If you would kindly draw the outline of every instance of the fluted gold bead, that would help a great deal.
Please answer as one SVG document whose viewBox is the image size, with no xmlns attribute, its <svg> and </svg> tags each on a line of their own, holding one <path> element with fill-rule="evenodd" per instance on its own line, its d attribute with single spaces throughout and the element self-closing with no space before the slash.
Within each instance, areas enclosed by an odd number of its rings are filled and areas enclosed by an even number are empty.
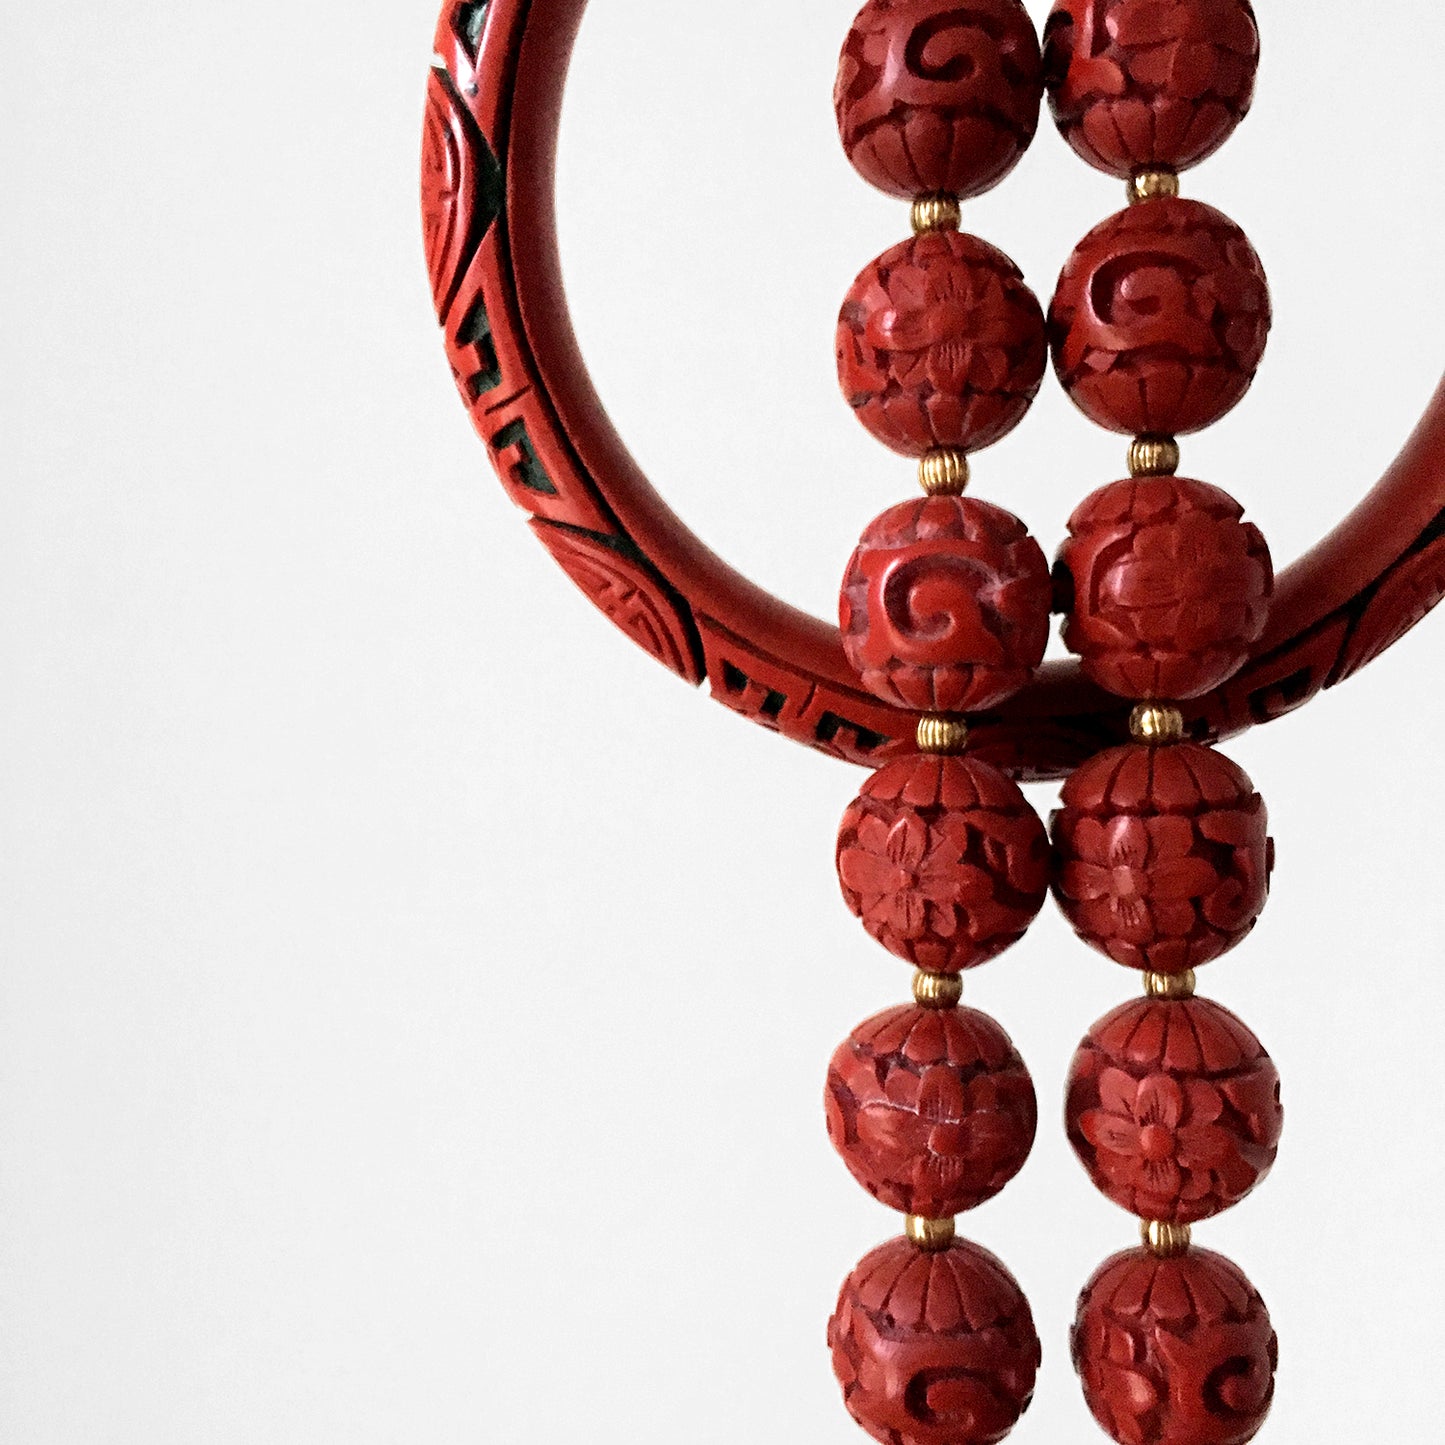
<svg viewBox="0 0 1445 1445">
<path fill-rule="evenodd" d="M 1175 171 L 1165 168 L 1143 170 L 1134 174 L 1127 183 L 1127 194 L 1130 205 L 1161 198 L 1176 198 L 1180 193 L 1180 184 L 1178 175 Z"/>
<path fill-rule="evenodd" d="M 937 974 L 919 970 L 913 979 L 913 994 L 917 1004 L 927 1009 L 948 1010 L 958 1006 L 963 996 L 963 982 L 960 976 L 953 974 Z"/>
<path fill-rule="evenodd" d="M 931 714 L 920 717 L 916 732 L 916 745 L 920 752 L 945 755 L 960 754 L 966 750 L 969 739 L 968 724 L 963 719 Z"/>
<path fill-rule="evenodd" d="M 958 197 L 941 193 L 917 197 L 912 204 L 911 215 L 912 229 L 916 235 L 945 230 L 954 231 L 959 229 L 961 222 L 961 209 Z"/>
<path fill-rule="evenodd" d="M 1128 462 L 1131 477 L 1168 476 L 1177 473 L 1181 459 L 1180 447 L 1173 437 L 1155 436 L 1141 436 L 1134 439 L 1129 449 Z"/>
<path fill-rule="evenodd" d="M 1137 705 L 1132 711 L 1129 721 L 1130 735 L 1135 741 L 1153 746 L 1165 746 L 1183 741 L 1185 734 L 1185 725 L 1182 712 L 1176 707 L 1150 702 Z"/>
<path fill-rule="evenodd" d="M 1144 989 L 1147 996 L 1153 999 L 1168 1000 L 1181 1000 L 1194 997 L 1197 985 L 1196 974 L 1192 969 L 1179 974 L 1164 974 L 1149 972 L 1144 974 Z"/>
<path fill-rule="evenodd" d="M 926 453 L 919 461 L 919 480 L 924 491 L 931 496 L 959 496 L 965 492 L 970 480 L 970 467 L 967 455 L 962 451 L 951 448 L 935 448 Z"/>
<path fill-rule="evenodd" d="M 905 1234 L 910 1241 L 921 1250 L 928 1252 L 944 1252 L 951 1246 L 956 1238 L 956 1227 L 954 1218 L 933 1219 L 908 1214 L 905 1220 Z"/>
<path fill-rule="evenodd" d="M 1189 1225 L 1160 1221 L 1147 1221 L 1141 1221 L 1140 1233 L 1144 1247 L 1158 1258 L 1167 1259 L 1176 1258 L 1188 1252 L 1192 1242 L 1192 1232 Z"/>
</svg>

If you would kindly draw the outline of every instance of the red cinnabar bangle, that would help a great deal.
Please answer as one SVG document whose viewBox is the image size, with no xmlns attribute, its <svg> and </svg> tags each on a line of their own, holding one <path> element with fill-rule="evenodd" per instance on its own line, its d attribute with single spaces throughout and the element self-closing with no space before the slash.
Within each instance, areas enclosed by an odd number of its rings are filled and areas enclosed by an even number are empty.
<svg viewBox="0 0 1445 1445">
<path fill-rule="evenodd" d="M 1031 1074 L 1001 1025 L 962 1004 L 963 976 L 1019 941 L 1051 892 L 1082 941 L 1140 976 L 1142 994 L 1089 1028 L 1068 1075 L 1067 1137 L 1098 1190 L 1137 1218 L 1141 1243 L 1104 1264 L 1080 1297 L 1072 1352 L 1090 1410 L 1118 1445 L 1245 1445 L 1261 1427 L 1273 1398 L 1277 1344 L 1264 1301 L 1235 1264 L 1194 1246 L 1191 1230 L 1244 1199 L 1273 1167 L 1283 1125 L 1277 1069 L 1244 1021 L 1196 993 L 1196 971 L 1245 941 L 1265 905 L 1274 858 L 1263 799 L 1214 742 L 1297 707 L 1394 643 L 1445 594 L 1445 387 L 1385 480 L 1331 536 L 1277 579 L 1265 539 L 1229 494 L 1180 475 L 1181 438 L 1219 421 L 1245 397 L 1264 355 L 1272 314 L 1262 261 L 1236 222 L 1181 192 L 1180 174 L 1221 147 L 1249 110 L 1260 49 L 1249 0 L 1057 0 L 1041 42 L 1019 0 L 867 0 L 844 43 L 834 100 L 843 148 L 864 180 L 911 203 L 911 235 L 865 266 L 841 304 L 835 341 L 842 395 L 869 434 L 917 464 L 921 492 L 869 522 L 843 571 L 837 631 L 765 595 L 710 554 L 661 503 L 610 428 L 577 353 L 560 288 L 553 217 L 553 161 L 563 72 L 584 0 L 495 0 L 444 6 L 428 94 L 423 203 L 431 281 L 456 381 L 506 488 L 565 571 L 633 641 L 735 710 L 795 739 L 874 769 L 841 819 L 836 862 L 844 899 L 871 937 L 914 968 L 913 1000 L 860 1024 L 832 1057 L 825 1090 L 828 1136 L 868 1194 L 905 1216 L 900 1236 L 869 1253 L 844 1282 L 827 1334 L 847 1410 L 882 1445 L 993 1445 L 1028 1408 L 1042 1356 L 1030 1305 L 1004 1263 L 958 1234 L 956 1218 L 1003 1191 L 1028 1159 L 1039 1117 Z M 1022 519 L 971 494 L 972 458 L 1023 421 L 1053 357 L 1055 377 L 1087 419 L 1130 437 L 1127 477 L 1090 490 L 1052 569 Z M 1007 178 L 1036 134 L 1045 95 L 1062 136 L 1086 162 L 1125 181 L 1127 207 L 1091 229 L 1064 264 L 1047 313 L 1007 255 L 961 229 L 961 203 Z M 1017 787 L 1017 778 L 1066 778 L 1049 831 Z M 1052 611 L 1076 662 L 1042 666 Z"/>
</svg>

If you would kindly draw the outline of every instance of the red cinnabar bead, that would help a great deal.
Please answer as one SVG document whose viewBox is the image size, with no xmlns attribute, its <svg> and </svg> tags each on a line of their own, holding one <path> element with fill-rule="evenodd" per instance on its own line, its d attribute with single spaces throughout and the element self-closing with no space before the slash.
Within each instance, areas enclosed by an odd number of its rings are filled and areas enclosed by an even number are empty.
<svg viewBox="0 0 1445 1445">
<path fill-rule="evenodd" d="M 956 713 L 986 709 L 1005 700 L 1025 684 L 1044 657 L 1053 590 L 1046 558 L 1021 521 L 1009 512 L 978 499 L 940 496 L 913 500 L 891 508 L 868 525 L 848 565 L 840 597 L 840 622 L 845 653 L 868 690 L 888 702 L 918 711 Z"/>
<path fill-rule="evenodd" d="M 979 1246 L 961 1241 L 939 1253 L 925 1253 L 901 1237 L 868 1254 L 845 1282 L 827 1333 L 835 1369 L 850 1414 L 872 1437 L 886 1445 L 995 1445 L 1009 1433 L 1031 1401 L 1042 1353 L 1029 1306 L 1015 1279 L 997 1258 Z"/>
<path fill-rule="evenodd" d="M 1081 657 L 1084 673 L 1110 692 L 1130 698 L 1179 700 L 1197 697 L 1227 680 L 1244 664 L 1265 626 L 1274 580 L 1269 550 L 1258 528 L 1242 520 L 1242 508 L 1224 491 L 1200 482 L 1170 476 L 1117 482 L 1094 492 L 1074 513 L 1057 563 L 1072 585 L 1064 637 L 1067 646 Z"/>
<path fill-rule="evenodd" d="M 1089 1406 L 1102 1427 L 1120 1445 L 1244 1445 L 1261 1429 L 1272 1402 L 1277 1361 L 1277 1340 L 1264 1301 L 1236 1265 L 1216 1254 L 1196 1249 L 1176 1258 L 1162 1260 L 1141 1249 L 1118 1255 L 1105 1264 L 1082 1293 L 1073 1336 L 1073 1355 Z"/>
<path fill-rule="evenodd" d="M 933 1219 L 955 1216 L 998 1194 L 1023 1166 L 1033 1145 L 1037 1121 L 1036 1097 L 1030 1074 L 1005 1031 L 984 1013 L 964 1008 L 937 1010 L 910 1005 L 890 1009 L 860 1026 L 833 1056 L 828 1076 L 826 1100 L 829 1136 L 853 1176 L 876 1199 L 905 1213 Z"/>
<path fill-rule="evenodd" d="M 1048 322 L 1058 378 L 1078 406 L 1099 425 L 1126 433 L 1174 436 L 1199 430 L 1225 416 L 1247 392 L 1262 359 L 1271 319 L 1268 285 L 1259 259 L 1242 230 L 1220 212 L 1197 201 L 1159 197 L 1116 214 L 1088 233 L 1060 275 Z"/>
<path fill-rule="evenodd" d="M 1000 251 L 975 237 L 945 231 L 922 234 L 885 252 L 860 273 L 841 308 L 836 348 L 842 392 L 866 428 L 881 442 L 904 455 L 919 456 L 936 446 L 976 451 L 1000 439 L 1022 419 L 1041 384 L 1048 354 L 1042 309 L 1014 263 Z"/>
<path fill-rule="evenodd" d="M 907 198 L 942 191 L 969 198 L 993 187 L 1011 171 L 1036 134 L 1043 88 L 1039 40 L 1020 0 L 972 0 L 964 7 L 951 0 L 869 0 L 857 17 L 843 49 L 835 91 L 835 105 L 842 142 L 853 165 L 866 180 L 889 194 Z"/>
<path fill-rule="evenodd" d="M 1283 1124 L 1278 1071 L 1253 1033 L 1232 1013 L 1209 1000 L 1195 998 L 1172 1001 L 1140 999 L 1119 1007 L 1094 1026 L 1076 1054 L 1069 1077 L 1066 1113 L 1069 1138 L 1099 1190 L 1124 1208 L 1144 1219 L 1190 1223 L 1209 1218 L 1239 1202 L 1268 1174 L 1275 1161 Z"/>
<path fill-rule="evenodd" d="M 892 952 L 928 972 L 953 973 L 974 967 L 999 954 L 1021 937 L 1037 913 L 1048 890 L 1049 856 L 1044 826 L 1014 782 L 977 758 L 921 755 L 898 759 L 872 776 L 844 815 L 838 839 L 837 864 L 845 900 L 870 934 Z"/>
<path fill-rule="evenodd" d="M 1053 816 L 1052 831 L 1056 857 L 1055 896 L 1080 938 L 1131 969 L 1178 974 L 1213 960 L 1240 942 L 1252 928 L 1265 904 L 1273 858 L 1265 805 L 1242 768 L 1208 747 L 1186 744 L 1155 748 L 1134 743 L 1100 753 L 1073 772 L 1062 792 L 1062 806 Z"/>
<path fill-rule="evenodd" d="M 1141 169 L 1190 167 L 1213 153 L 1233 131 L 1251 106 L 1259 57 L 1259 37 L 1250 0 L 1057 0 L 1045 28 L 1045 70 L 1053 116 L 1069 144 L 1090 164 L 1121 177 Z"/>
</svg>

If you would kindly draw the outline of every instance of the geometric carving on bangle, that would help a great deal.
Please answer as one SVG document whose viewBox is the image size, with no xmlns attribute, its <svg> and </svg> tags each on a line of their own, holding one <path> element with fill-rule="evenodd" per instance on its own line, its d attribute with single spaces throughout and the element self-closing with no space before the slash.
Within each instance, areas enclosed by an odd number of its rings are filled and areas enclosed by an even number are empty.
<svg viewBox="0 0 1445 1445">
<path fill-rule="evenodd" d="M 518 419 L 506 425 L 493 436 L 490 445 L 496 457 L 498 467 L 518 485 L 554 497 L 557 492 L 529 437 L 525 421 Z"/>
<path fill-rule="evenodd" d="M 1392 646 L 1431 611 L 1445 596 L 1445 538 L 1437 534 L 1423 548 L 1404 558 L 1375 588 L 1352 630 L 1333 682 L 1342 681 Z"/>
<path fill-rule="evenodd" d="M 1246 1445 L 1262 1427 L 1273 1399 L 1279 1347 L 1264 1300 L 1239 1268 L 1218 1254 L 1196 1248 L 1176 1258 L 1159 1258 L 1147 1250 L 1130 1250 L 1107 1261 L 1082 1292 L 1072 1340 L 1073 1356 L 1089 1407 L 1104 1430 L 1120 1445 Z"/>
<path fill-rule="evenodd" d="M 704 614 L 695 615 L 702 644 L 705 675 L 711 686 L 711 695 L 729 709 L 799 743 L 856 763 L 876 765 L 893 747 L 904 721 L 898 713 L 864 694 L 816 679 L 801 687 L 796 672 L 785 667 Z"/>
<path fill-rule="evenodd" d="M 1140 999 L 1121 1006 L 1095 1025 L 1076 1053 L 1068 1081 L 1066 1115 L 1070 1140 L 1081 1162 L 1103 1194 L 1140 1218 L 1188 1224 L 1207 1219 L 1238 1203 L 1264 1179 L 1275 1162 L 1283 1124 L 1278 1071 L 1253 1033 L 1235 1015 L 1209 1000 L 1193 998 L 1171 1001 Z"/>
<path fill-rule="evenodd" d="M 445 321 L 474 250 L 500 214 L 504 203 L 504 181 L 501 165 L 469 112 L 459 99 L 449 74 L 433 66 L 429 76 L 422 162 L 422 215 L 429 273 L 438 319 Z"/>
<path fill-rule="evenodd" d="M 702 679 L 689 626 L 662 582 L 632 545 L 619 539 L 534 519 L 530 525 L 569 577 L 608 618 L 634 642 L 669 669 L 697 685 Z"/>
</svg>

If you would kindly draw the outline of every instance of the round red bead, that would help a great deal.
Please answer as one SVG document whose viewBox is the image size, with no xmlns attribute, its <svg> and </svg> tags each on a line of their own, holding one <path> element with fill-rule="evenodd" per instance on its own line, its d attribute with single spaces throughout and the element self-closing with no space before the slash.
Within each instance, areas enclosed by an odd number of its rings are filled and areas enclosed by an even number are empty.
<svg viewBox="0 0 1445 1445">
<path fill-rule="evenodd" d="M 1088 1404 L 1104 1430 L 1120 1445 L 1244 1445 L 1258 1433 L 1272 1404 L 1278 1352 L 1277 1339 L 1264 1301 L 1238 1267 L 1218 1254 L 1196 1249 L 1174 1259 L 1159 1259 L 1143 1249 L 1123 1253 L 1106 1262 L 1082 1293 L 1072 1341 L 1074 1358 Z"/>
<path fill-rule="evenodd" d="M 1263 536 L 1226 492 L 1200 482 L 1172 476 L 1116 482 L 1096 491 L 1073 513 L 1057 565 L 1072 587 L 1063 640 L 1080 657 L 1085 674 L 1111 693 L 1139 699 L 1189 699 L 1210 691 L 1238 671 L 1263 631 L 1274 582 L 1271 558 Z"/>
<path fill-rule="evenodd" d="M 1252 929 L 1266 902 L 1273 856 L 1265 805 L 1244 770 L 1211 748 L 1187 743 L 1156 748 L 1134 743 L 1103 752 L 1076 769 L 1065 785 L 1051 825 L 1056 856 L 1054 890 L 1059 904 L 1080 937 L 1121 964 L 1141 970 L 1175 975 L 1211 961 L 1238 944 Z"/>
<path fill-rule="evenodd" d="M 1068 1081 L 1066 1115 L 1070 1142 L 1100 1191 L 1140 1218 L 1188 1224 L 1217 1215 L 1246 1197 L 1273 1168 L 1283 1124 L 1278 1071 L 1254 1034 L 1232 1013 L 1212 1001 L 1196 998 L 1172 1001 L 1139 999 L 1116 1009 L 1094 1026 L 1075 1056 Z"/>
<path fill-rule="evenodd" d="M 889 194 L 910 198 L 934 191 L 974 197 L 995 185 L 1012 170 L 1036 134 L 1043 90 L 1040 45 L 1033 25 L 1020 0 L 972 0 L 964 7 L 951 0 L 870 0 L 858 14 L 843 49 L 835 91 L 835 106 L 842 143 L 853 165 L 866 180 Z"/>
<path fill-rule="evenodd" d="M 891 1009 L 862 1024 L 833 1055 L 825 1091 L 829 1136 L 855 1179 L 873 1196 L 894 1209 L 926 1218 L 945 1218 L 969 1210 L 998 1194 L 1026 1163 L 1037 1127 L 1036 1095 L 1029 1072 L 1005 1031 L 987 1015 L 971 1009 L 936 1010 L 911 1005 Z"/>
<path fill-rule="evenodd" d="M 827 1332 L 835 1369 L 850 1414 L 872 1437 L 886 1445 L 995 1445 L 1009 1433 L 1031 1401 L 1042 1353 L 1031 1312 L 1018 1283 L 998 1259 L 974 1243 L 958 1242 L 945 1251 L 927 1254 L 900 1237 L 867 1255 L 845 1282 Z"/>
<path fill-rule="evenodd" d="M 1097 424 L 1125 433 L 1173 436 L 1200 430 L 1221 418 L 1244 397 L 1262 360 L 1271 319 L 1268 285 L 1260 260 L 1242 230 L 1220 212 L 1197 201 L 1159 197 L 1113 215 L 1087 235 L 1064 266 L 1048 321 L 1055 365 L 1061 383 L 1078 406 Z"/>
<path fill-rule="evenodd" d="M 1045 70 L 1052 111 L 1059 129 L 1078 154 L 1097 168 L 1125 178 L 1133 171 L 1156 168 L 1180 170 L 1198 163 L 1218 149 L 1248 112 L 1253 96 L 1260 46 L 1254 11 L 1247 0 L 1057 0 L 1044 31 Z"/>
<path fill-rule="evenodd" d="M 843 393 L 865 427 L 882 443 L 905 455 L 918 456 L 937 446 L 976 451 L 1000 439 L 1021 420 L 1040 387 L 1048 356 L 1043 311 L 1015 264 L 1002 252 L 975 237 L 942 230 L 917 236 L 885 252 L 859 274 L 841 309 L 835 350 Z"/>
<path fill-rule="evenodd" d="M 1010 512 L 977 499 L 942 496 L 912 500 L 891 508 L 868 525 L 848 565 L 840 596 L 840 623 L 845 654 L 869 692 L 900 707 L 927 712 L 960 713 L 994 707 L 1023 687 L 1041 662 L 1047 643 L 1053 591 L 1047 559 L 1022 522 Z"/>
<path fill-rule="evenodd" d="M 956 973 L 988 961 L 1022 937 L 1042 905 L 1048 887 L 1049 853 L 1044 826 L 1015 783 L 996 769 L 973 757 L 917 755 L 898 759 L 872 776 L 844 815 L 838 839 L 837 866 L 845 900 L 869 933 L 891 952 L 930 972 Z"/>
</svg>

